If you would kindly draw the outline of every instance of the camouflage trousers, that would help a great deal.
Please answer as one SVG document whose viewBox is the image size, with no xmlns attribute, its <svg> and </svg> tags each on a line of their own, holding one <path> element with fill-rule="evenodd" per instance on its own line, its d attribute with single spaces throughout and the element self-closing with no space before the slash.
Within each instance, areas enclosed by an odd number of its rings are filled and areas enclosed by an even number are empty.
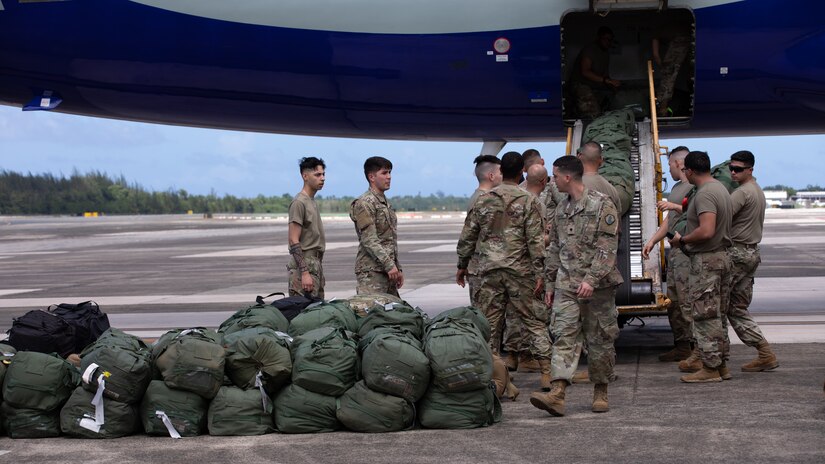
<svg viewBox="0 0 825 464">
<path fill-rule="evenodd" d="M 761 261 L 760 251 L 757 247 L 747 247 L 743 245 L 734 245 L 728 249 L 728 256 L 731 262 L 730 283 L 730 296 L 726 314 L 727 320 L 743 343 L 752 347 L 757 347 L 765 338 L 758 325 L 749 312 L 748 308 L 752 300 L 753 292 L 754 275 Z"/>
<path fill-rule="evenodd" d="M 399 297 L 400 296 L 398 290 L 396 282 L 391 280 L 386 272 L 370 271 L 356 271 L 357 286 L 356 291 L 357 295 L 366 294 L 384 293 Z"/>
<path fill-rule="evenodd" d="M 476 274 L 469 274 L 468 272 L 467 277 L 471 306 L 479 309 L 477 298 L 476 300 L 477 291 L 481 284 L 481 277 Z"/>
<path fill-rule="evenodd" d="M 310 295 L 324 299 L 324 293 L 325 279 L 323 271 L 322 262 L 323 254 L 318 252 L 313 252 L 309 251 L 304 253 L 304 261 L 313 280 L 313 291 Z M 294 258 L 291 258 L 287 265 L 288 277 L 288 290 L 290 296 L 301 295 L 306 295 L 302 288 L 301 279 L 301 272 L 298 271 Z"/>
<path fill-rule="evenodd" d="M 688 342 L 693 341 L 693 321 L 691 313 L 691 306 L 688 291 L 688 280 L 690 272 L 690 258 L 683 253 L 680 248 L 672 248 L 668 256 L 667 279 L 667 295 L 671 302 L 668 308 L 668 317 L 675 342 Z"/>
<path fill-rule="evenodd" d="M 574 82 L 573 89 L 575 95 L 577 112 L 579 117 L 583 118 L 594 119 L 601 115 L 602 111 L 599 95 L 600 92 L 596 92 L 591 86 L 578 82 Z"/>
<path fill-rule="evenodd" d="M 719 251 L 691 254 L 690 259 L 689 293 L 691 302 L 691 308 L 694 324 L 694 334 L 703 364 L 710 368 L 718 368 L 729 356 L 729 340 L 725 321 L 723 317 L 728 305 L 730 264 L 726 250 Z"/>
<path fill-rule="evenodd" d="M 552 376 L 554 380 L 564 379 L 569 382 L 578 366 L 583 346 L 586 342 L 588 349 L 588 370 L 590 378 L 593 382 L 607 384 L 612 376 L 616 360 L 615 341 L 618 337 L 619 329 L 617 320 L 618 312 L 615 303 L 616 287 L 596 289 L 591 297 L 586 299 L 578 298 L 575 291 L 563 290 L 556 292 L 551 317 L 551 330 L 555 341 L 552 354 Z"/>
<path fill-rule="evenodd" d="M 656 92 L 656 97 L 659 104 L 662 105 L 669 103 L 673 95 L 675 82 L 681 67 L 687 56 L 690 45 L 690 39 L 687 37 L 676 37 L 671 42 L 662 61 L 662 65 L 659 71 L 660 82 Z"/>
<path fill-rule="evenodd" d="M 544 305 L 536 298 L 533 292 L 535 283 L 532 277 L 517 274 L 511 271 L 503 269 L 498 269 L 486 273 L 480 276 L 480 285 L 476 290 L 475 300 L 479 308 L 488 319 L 491 327 L 491 348 L 494 353 L 499 353 L 502 341 L 502 336 L 505 320 L 505 315 L 509 306 L 520 319 L 522 323 L 521 333 L 524 340 L 524 351 L 528 352 L 536 359 L 549 359 L 551 354 L 551 344 L 545 321 L 539 318 Z"/>
</svg>

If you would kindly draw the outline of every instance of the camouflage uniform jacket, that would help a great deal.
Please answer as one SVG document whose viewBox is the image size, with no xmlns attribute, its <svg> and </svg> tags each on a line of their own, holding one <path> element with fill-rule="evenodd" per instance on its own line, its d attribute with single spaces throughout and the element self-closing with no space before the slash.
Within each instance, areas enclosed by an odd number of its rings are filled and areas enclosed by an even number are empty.
<svg viewBox="0 0 825 464">
<path fill-rule="evenodd" d="M 581 282 L 586 282 L 595 289 L 612 287 L 620 284 L 624 281 L 616 268 L 618 213 L 610 198 L 596 191 L 585 189 L 581 201 L 575 202 L 569 197 L 560 202 L 556 210 L 555 225 L 551 230 L 549 245 L 547 249 L 545 276 L 546 290 L 577 290 Z"/>
<path fill-rule="evenodd" d="M 369 271 L 388 272 L 394 267 L 401 268 L 398 262 L 397 231 L 397 217 L 385 196 L 377 194 L 369 190 L 352 202 L 350 208 L 350 217 L 355 224 L 356 232 L 360 241 L 355 264 L 355 272 Z"/>
<path fill-rule="evenodd" d="M 475 252 L 478 256 L 477 274 L 481 275 L 495 269 L 508 269 L 521 275 L 540 277 L 544 259 L 543 221 L 538 202 L 535 196 L 521 189 L 517 185 L 503 184 L 480 196 L 468 214 L 457 246 L 458 258 L 458 268 L 466 269 Z"/>
<path fill-rule="evenodd" d="M 550 178 L 544 189 L 539 196 L 539 201 L 545 205 L 545 227 L 546 233 L 549 233 L 555 221 L 555 217 L 557 204 L 563 200 L 566 196 L 558 191 L 557 187 L 553 178 Z"/>
</svg>

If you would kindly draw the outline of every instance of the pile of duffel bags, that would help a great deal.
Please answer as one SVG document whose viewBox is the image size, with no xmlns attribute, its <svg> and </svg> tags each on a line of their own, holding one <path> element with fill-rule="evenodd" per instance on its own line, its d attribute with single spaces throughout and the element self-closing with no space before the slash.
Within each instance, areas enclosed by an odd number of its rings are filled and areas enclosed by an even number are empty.
<svg viewBox="0 0 825 464">
<path fill-rule="evenodd" d="M 482 314 L 472 307 L 455 308 L 430 319 L 420 310 L 393 296 L 359 295 L 348 300 L 316 301 L 299 311 L 281 311 L 285 305 L 266 304 L 261 296 L 255 305 L 236 312 L 215 331 L 204 327 L 169 331 L 149 347 L 138 338 L 111 327 L 91 337 L 95 340 L 78 351 L 76 346 L 68 351 L 79 354 L 79 368 L 55 353 L 30 352 L 31 347 L 1 345 L 0 380 L 3 385 L 0 424 L 11 438 L 53 437 L 61 434 L 89 438 L 113 438 L 139 433 L 177 438 L 201 435 L 259 435 L 277 431 L 284 433 L 315 433 L 346 429 L 358 432 L 393 432 L 420 426 L 428 428 L 473 428 L 491 425 L 501 420 L 501 407 L 493 377 L 493 357 L 489 348 L 490 326 Z M 9 342 L 19 342 L 13 326 Z"/>
</svg>

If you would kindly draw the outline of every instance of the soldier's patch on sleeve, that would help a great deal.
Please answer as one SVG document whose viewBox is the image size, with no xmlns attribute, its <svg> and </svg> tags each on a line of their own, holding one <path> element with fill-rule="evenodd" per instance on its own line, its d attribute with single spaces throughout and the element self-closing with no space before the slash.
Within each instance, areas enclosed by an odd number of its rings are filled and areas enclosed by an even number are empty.
<svg viewBox="0 0 825 464">
<path fill-rule="evenodd" d="M 611 225 L 615 222 L 615 218 L 614 215 L 610 214 L 609 214 L 605 217 L 605 221 L 607 225 Z"/>
<path fill-rule="evenodd" d="M 598 228 L 599 232 L 603 232 L 612 235 L 616 235 L 617 231 L 618 223 L 617 218 L 612 212 L 608 212 L 604 214 L 599 222 L 599 226 Z"/>
</svg>

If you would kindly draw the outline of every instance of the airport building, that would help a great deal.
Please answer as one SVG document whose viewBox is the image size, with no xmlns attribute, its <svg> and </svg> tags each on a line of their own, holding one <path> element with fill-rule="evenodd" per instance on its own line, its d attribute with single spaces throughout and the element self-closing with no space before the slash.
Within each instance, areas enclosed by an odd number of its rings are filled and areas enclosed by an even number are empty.
<svg viewBox="0 0 825 464">
<path fill-rule="evenodd" d="M 805 207 L 821 207 L 825 206 L 825 191 L 800 191 L 795 194 L 792 198 L 796 203 Z"/>
</svg>

